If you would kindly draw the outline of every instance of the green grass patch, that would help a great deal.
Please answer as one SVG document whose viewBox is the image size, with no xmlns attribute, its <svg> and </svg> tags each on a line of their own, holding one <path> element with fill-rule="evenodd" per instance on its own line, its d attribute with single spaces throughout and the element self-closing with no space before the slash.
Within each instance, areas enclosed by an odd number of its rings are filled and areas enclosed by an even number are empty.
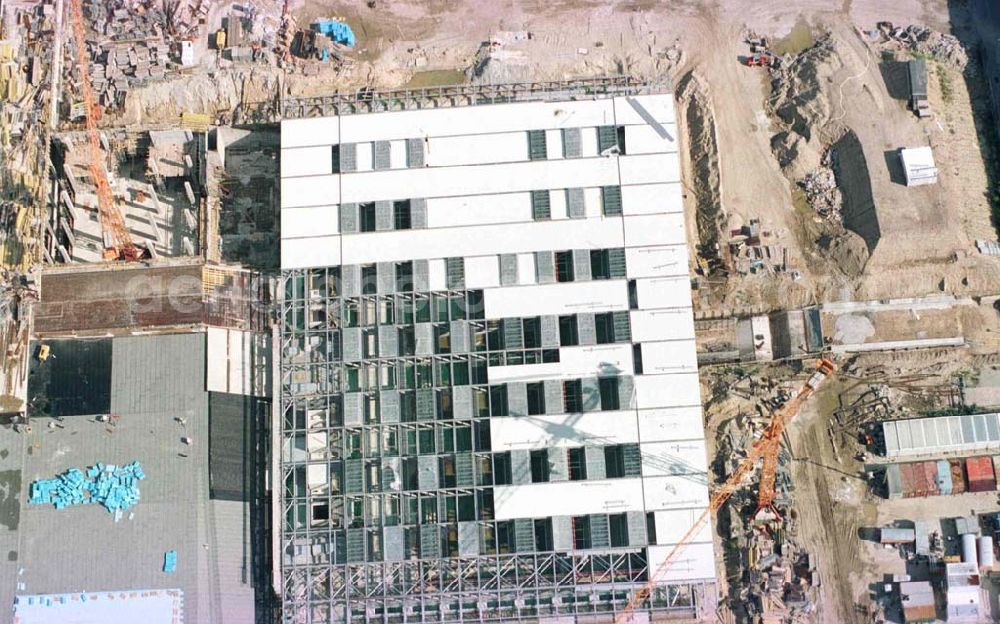
<svg viewBox="0 0 1000 624">
<path fill-rule="evenodd" d="M 451 70 L 431 70 L 418 72 L 414 74 L 410 81 L 405 84 L 403 88 L 417 88 L 441 86 L 448 86 L 462 84 L 466 81 L 465 71 L 453 69 Z"/>
</svg>

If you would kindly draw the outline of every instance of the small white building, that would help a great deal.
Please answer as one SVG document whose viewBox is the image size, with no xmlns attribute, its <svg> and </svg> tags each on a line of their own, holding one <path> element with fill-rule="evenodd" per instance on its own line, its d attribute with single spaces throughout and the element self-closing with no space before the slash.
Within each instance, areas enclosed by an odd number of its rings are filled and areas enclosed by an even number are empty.
<svg viewBox="0 0 1000 624">
<path fill-rule="evenodd" d="M 195 53 L 192 40 L 182 40 L 180 43 L 180 49 L 179 54 L 181 67 L 189 67 L 195 65 Z"/>
<path fill-rule="evenodd" d="M 931 146 L 913 148 L 904 148 L 899 151 L 904 171 L 907 186 L 934 184 L 938 183 L 938 170 L 935 165 Z"/>
<path fill-rule="evenodd" d="M 967 562 L 946 564 L 947 588 L 947 622 L 979 622 L 981 598 L 979 570 L 975 563 Z"/>
</svg>

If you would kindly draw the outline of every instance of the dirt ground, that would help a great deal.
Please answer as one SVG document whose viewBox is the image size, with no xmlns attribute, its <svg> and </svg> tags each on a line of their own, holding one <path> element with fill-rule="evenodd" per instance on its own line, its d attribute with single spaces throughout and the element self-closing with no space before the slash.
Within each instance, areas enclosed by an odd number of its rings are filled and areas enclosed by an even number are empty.
<svg viewBox="0 0 1000 624">
<path fill-rule="evenodd" d="M 857 451 L 850 440 L 839 434 L 831 436 L 829 414 L 836 405 L 836 396 L 840 385 L 835 381 L 811 400 L 790 426 L 789 435 L 792 441 L 792 479 L 795 486 L 795 508 L 798 513 L 798 540 L 815 555 L 821 583 L 821 597 L 817 604 L 815 622 L 829 623 L 860 622 L 862 614 L 856 605 L 867 605 L 867 585 L 881 578 L 858 541 L 858 529 L 874 524 L 877 511 L 863 477 L 862 465 L 853 457 Z"/>
</svg>

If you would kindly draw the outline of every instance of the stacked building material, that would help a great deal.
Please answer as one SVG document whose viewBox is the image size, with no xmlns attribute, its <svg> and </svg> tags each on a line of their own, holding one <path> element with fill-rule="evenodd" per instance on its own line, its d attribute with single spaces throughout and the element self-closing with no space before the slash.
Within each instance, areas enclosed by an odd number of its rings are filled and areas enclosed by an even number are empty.
<svg viewBox="0 0 1000 624">
<path fill-rule="evenodd" d="M 138 484 L 145 476 L 138 461 L 123 466 L 107 465 L 99 463 L 87 469 L 86 476 L 77 468 L 70 469 L 53 479 L 35 481 L 31 487 L 30 505 L 53 504 L 58 509 L 80 504 L 100 504 L 120 518 L 121 512 L 130 508 L 140 500 Z"/>
</svg>

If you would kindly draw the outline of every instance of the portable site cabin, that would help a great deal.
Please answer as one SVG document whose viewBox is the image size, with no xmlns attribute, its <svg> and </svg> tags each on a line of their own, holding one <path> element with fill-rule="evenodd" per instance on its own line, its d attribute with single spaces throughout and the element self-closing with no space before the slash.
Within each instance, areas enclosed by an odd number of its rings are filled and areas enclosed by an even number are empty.
<svg viewBox="0 0 1000 624">
<path fill-rule="evenodd" d="M 926 117 L 931 115 L 928 99 L 928 79 L 925 59 L 913 59 L 908 62 L 908 78 L 910 94 L 910 108 L 920 117 Z"/>
</svg>

